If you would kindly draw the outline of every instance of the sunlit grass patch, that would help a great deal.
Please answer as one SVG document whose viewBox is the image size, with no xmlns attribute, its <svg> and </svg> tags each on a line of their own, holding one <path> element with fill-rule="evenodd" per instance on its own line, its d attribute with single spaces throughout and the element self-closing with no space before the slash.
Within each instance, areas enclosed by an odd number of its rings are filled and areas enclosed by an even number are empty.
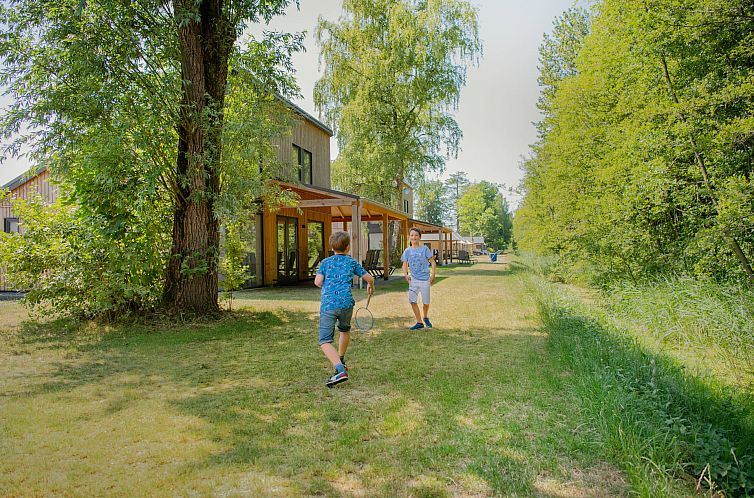
<svg viewBox="0 0 754 498">
<path fill-rule="evenodd" d="M 0 434 L 0 455 L 0 494 L 108 496 L 115 495 L 382 496 L 536 496 L 542 479 L 554 486 L 591 490 L 597 497 L 605 488 L 590 478 L 592 469 L 604 464 L 577 409 L 563 388 L 562 368 L 547 355 L 546 340 L 523 287 L 505 263 L 440 269 L 443 278 L 433 287 L 431 315 L 437 327 L 416 333 L 405 330 L 412 320 L 403 281 L 380 282 L 371 305 L 379 322 L 375 334 L 354 335 L 348 359 L 352 379 L 332 390 L 323 386 L 332 369 L 317 347 L 318 289 L 262 289 L 237 296 L 233 311 L 214 322 L 116 324 L 111 326 L 15 323 L 0 332 L 6 340 L 0 344 Z M 586 473 L 578 478 L 562 463 L 567 461 Z M 357 300 L 365 299 L 365 290 L 355 290 Z"/>
</svg>

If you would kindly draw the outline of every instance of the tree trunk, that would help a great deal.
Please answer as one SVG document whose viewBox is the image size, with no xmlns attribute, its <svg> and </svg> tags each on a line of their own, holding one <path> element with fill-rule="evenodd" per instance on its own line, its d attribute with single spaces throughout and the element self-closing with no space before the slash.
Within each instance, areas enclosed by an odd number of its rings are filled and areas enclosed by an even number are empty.
<svg viewBox="0 0 754 498">
<path fill-rule="evenodd" d="M 219 166 L 222 148 L 223 109 L 229 57 L 235 38 L 235 32 L 224 17 L 222 11 L 222 0 L 202 1 L 198 8 L 199 19 L 186 15 L 194 9 L 192 0 L 174 0 L 174 10 L 178 23 L 183 85 L 182 94 L 182 109 L 178 124 L 177 195 L 174 211 L 174 220 L 171 256 L 167 266 L 163 303 L 165 307 L 175 312 L 183 311 L 201 314 L 212 314 L 218 311 L 218 280 L 219 224 L 214 215 L 214 203 L 219 193 Z"/>
</svg>

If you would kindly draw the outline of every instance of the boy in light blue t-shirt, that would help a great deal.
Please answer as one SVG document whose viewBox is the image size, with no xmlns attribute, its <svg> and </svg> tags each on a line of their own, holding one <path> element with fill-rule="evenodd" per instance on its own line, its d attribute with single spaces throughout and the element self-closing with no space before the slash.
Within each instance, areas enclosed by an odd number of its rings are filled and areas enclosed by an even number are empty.
<svg viewBox="0 0 754 498">
<path fill-rule="evenodd" d="M 421 244 L 421 231 L 417 228 L 412 228 L 409 232 L 410 246 L 402 253 L 403 269 L 404 277 L 409 283 L 408 297 L 417 322 L 408 329 L 417 330 L 426 327 L 433 328 L 428 316 L 430 304 L 430 285 L 435 282 L 436 265 L 433 253 L 429 248 Z M 418 297 L 421 293 L 423 305 L 423 319 L 418 306 Z M 431 264 L 431 276 L 429 269 Z"/>
<path fill-rule="evenodd" d="M 345 356 L 350 340 L 351 319 L 355 302 L 352 295 L 351 287 L 354 275 L 361 277 L 368 285 L 368 292 L 371 296 L 374 291 L 374 278 L 356 261 L 346 254 L 350 246 L 350 236 L 345 232 L 334 232 L 329 239 L 330 245 L 335 254 L 325 259 L 320 263 L 314 283 L 318 287 L 322 288 L 321 295 L 319 330 L 319 344 L 323 352 L 333 365 L 336 371 L 326 382 L 327 387 L 332 387 L 337 384 L 348 380 L 348 372 L 345 366 Z M 338 351 L 333 347 L 334 331 L 336 323 L 340 332 Z"/>
</svg>

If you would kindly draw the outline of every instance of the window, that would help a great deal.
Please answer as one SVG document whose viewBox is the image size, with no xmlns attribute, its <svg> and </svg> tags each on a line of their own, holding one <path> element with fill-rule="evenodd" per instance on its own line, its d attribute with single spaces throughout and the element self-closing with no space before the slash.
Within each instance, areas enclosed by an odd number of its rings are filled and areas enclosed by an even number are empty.
<svg viewBox="0 0 754 498">
<path fill-rule="evenodd" d="M 301 183 L 306 184 L 312 184 L 313 171 L 312 166 L 312 153 L 294 144 L 292 146 L 292 163 L 298 170 L 298 178 Z"/>
<path fill-rule="evenodd" d="M 403 202 L 403 206 L 404 212 L 408 213 L 409 211 L 409 203 L 408 199 L 404 199 Z"/>
<path fill-rule="evenodd" d="M 9 233 L 20 233 L 20 223 L 18 218 L 4 218 L 4 232 Z"/>
</svg>

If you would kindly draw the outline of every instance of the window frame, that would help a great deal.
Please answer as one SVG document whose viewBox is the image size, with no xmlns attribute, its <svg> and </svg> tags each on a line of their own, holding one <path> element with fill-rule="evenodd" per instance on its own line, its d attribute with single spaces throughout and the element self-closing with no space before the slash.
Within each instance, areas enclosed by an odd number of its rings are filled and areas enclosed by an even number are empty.
<svg viewBox="0 0 754 498">
<path fill-rule="evenodd" d="M 3 229 L 4 233 L 20 233 L 20 219 L 17 217 L 8 217 L 4 219 Z M 18 229 L 14 231 L 11 230 L 11 223 L 15 223 Z"/>
<path fill-rule="evenodd" d="M 313 185 L 313 156 L 312 152 L 292 142 L 292 155 L 291 162 L 298 168 L 298 179 L 300 183 L 307 185 Z M 307 167 L 308 179 L 304 174 L 306 165 Z M 308 158 L 308 164 L 307 166 L 305 158 Z M 297 161 L 294 157 L 297 156 Z M 294 155 L 295 150 L 295 156 Z"/>
</svg>

